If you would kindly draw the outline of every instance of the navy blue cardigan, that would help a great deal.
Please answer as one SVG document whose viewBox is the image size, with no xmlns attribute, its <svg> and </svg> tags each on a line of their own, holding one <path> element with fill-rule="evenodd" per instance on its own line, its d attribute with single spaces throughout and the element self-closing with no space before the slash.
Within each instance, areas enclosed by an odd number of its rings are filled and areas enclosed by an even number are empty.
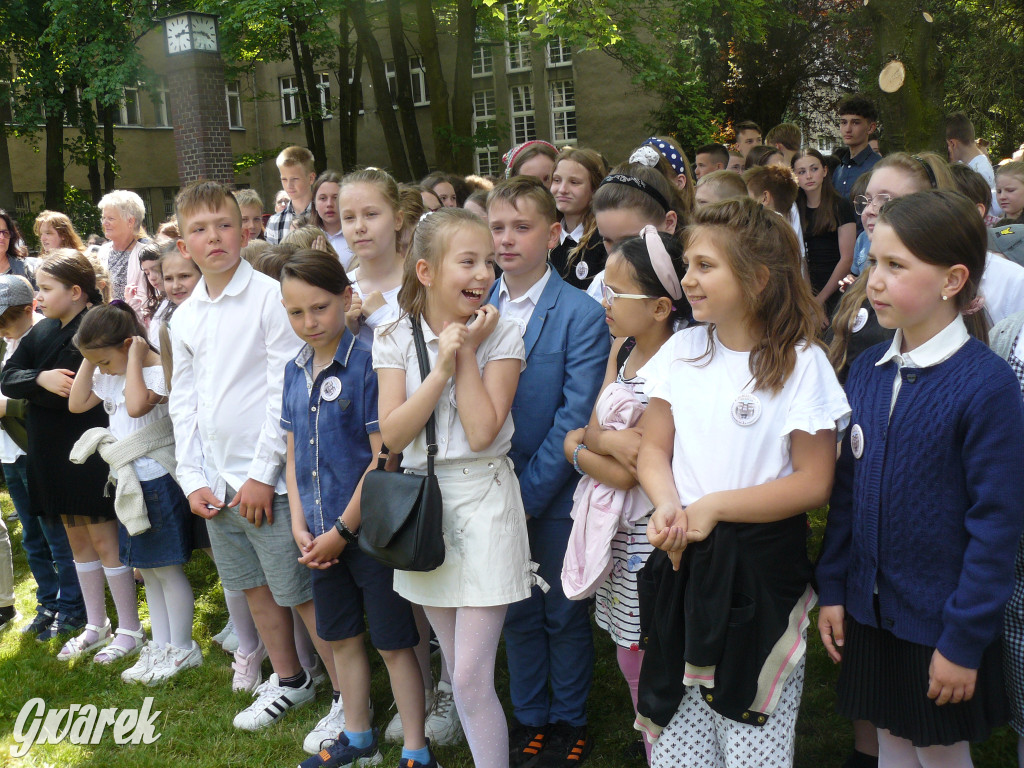
<svg viewBox="0 0 1024 768">
<path fill-rule="evenodd" d="M 1019 385 L 1009 365 L 978 340 L 971 339 L 947 361 L 926 369 L 903 368 L 901 388 L 890 419 L 889 408 L 897 367 L 894 361 L 875 367 L 890 345 L 884 342 L 866 351 L 854 362 L 847 383 L 847 395 L 853 411 L 851 423 L 863 431 L 862 457 L 853 457 L 849 429 L 843 442 L 817 574 L 821 605 L 841 605 L 861 624 L 877 626 L 872 600 L 876 584 L 882 628 L 902 639 L 935 648 L 953 663 L 976 670 L 986 647 L 1001 633 L 1003 610 L 1013 588 L 1015 556 L 1024 521 L 1024 414 Z"/>
</svg>

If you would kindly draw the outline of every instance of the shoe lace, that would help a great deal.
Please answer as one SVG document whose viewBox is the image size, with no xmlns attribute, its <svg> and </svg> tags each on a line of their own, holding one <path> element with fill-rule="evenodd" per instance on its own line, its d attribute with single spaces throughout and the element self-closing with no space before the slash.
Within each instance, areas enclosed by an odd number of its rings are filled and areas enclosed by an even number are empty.
<svg viewBox="0 0 1024 768">
<path fill-rule="evenodd" d="M 453 695 L 446 691 L 438 691 L 435 696 L 433 705 L 430 714 L 438 717 L 447 719 L 454 704 Z"/>
<path fill-rule="evenodd" d="M 257 708 L 264 707 L 277 698 L 282 694 L 283 690 L 282 686 L 274 685 L 269 679 L 260 684 L 255 690 L 253 695 L 257 700 L 250 706 Z"/>
</svg>

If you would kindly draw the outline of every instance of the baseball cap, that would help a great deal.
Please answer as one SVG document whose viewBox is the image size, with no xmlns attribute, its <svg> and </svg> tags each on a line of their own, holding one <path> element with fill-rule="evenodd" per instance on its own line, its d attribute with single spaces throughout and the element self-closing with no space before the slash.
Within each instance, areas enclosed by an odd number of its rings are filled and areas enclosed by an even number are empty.
<svg viewBox="0 0 1024 768">
<path fill-rule="evenodd" d="M 1001 253 L 1014 262 L 1024 265 L 1024 224 L 1015 224 L 1007 226 L 996 227 L 989 230 L 989 249 Z"/>
<path fill-rule="evenodd" d="M 7 274 L 0 276 L 0 314 L 6 312 L 10 307 L 21 306 L 32 304 L 35 297 L 35 291 L 29 281 L 24 276 Z"/>
</svg>

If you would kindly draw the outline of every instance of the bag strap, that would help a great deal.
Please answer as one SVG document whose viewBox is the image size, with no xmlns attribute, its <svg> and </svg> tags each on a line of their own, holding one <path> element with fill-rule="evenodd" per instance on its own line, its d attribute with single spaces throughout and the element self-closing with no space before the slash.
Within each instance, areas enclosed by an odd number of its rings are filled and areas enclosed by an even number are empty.
<svg viewBox="0 0 1024 768">
<path fill-rule="evenodd" d="M 430 372 L 429 359 L 420 319 L 409 316 L 422 382 L 426 379 Z M 438 451 L 436 439 L 435 418 L 433 410 L 426 424 L 427 450 L 427 467 L 428 475 L 434 475 L 434 458 Z M 383 445 L 378 457 L 378 469 L 384 470 L 389 452 L 387 445 Z"/>
</svg>

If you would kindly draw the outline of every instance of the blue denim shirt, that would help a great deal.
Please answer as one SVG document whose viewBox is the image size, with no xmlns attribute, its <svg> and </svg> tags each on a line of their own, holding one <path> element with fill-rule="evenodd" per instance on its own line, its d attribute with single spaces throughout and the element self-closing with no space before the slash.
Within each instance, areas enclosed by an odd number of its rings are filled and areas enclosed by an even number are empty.
<svg viewBox="0 0 1024 768">
<path fill-rule="evenodd" d="M 861 274 L 867 264 L 870 247 L 870 240 L 866 231 L 862 231 L 858 236 L 855 242 L 854 257 L 851 267 L 851 273 L 858 276 Z"/>
<path fill-rule="evenodd" d="M 345 329 L 333 361 L 314 380 L 312 374 L 313 349 L 307 344 L 285 370 L 281 422 L 282 428 L 293 433 L 297 485 L 307 525 L 312 535 L 319 536 L 331 527 L 344 511 L 372 457 L 368 435 L 379 431 L 377 378 L 372 366 L 371 349 Z M 324 383 L 334 377 L 341 383 L 340 392 L 334 400 L 324 399 Z"/>
<path fill-rule="evenodd" d="M 871 147 L 867 146 L 855 156 L 851 158 L 847 149 L 840 154 L 840 164 L 833 174 L 832 179 L 836 191 L 842 196 L 849 199 L 853 185 L 862 174 L 871 170 L 876 163 L 881 159 L 881 155 L 874 151 Z M 858 216 L 858 231 L 860 231 L 860 225 Z"/>
</svg>

